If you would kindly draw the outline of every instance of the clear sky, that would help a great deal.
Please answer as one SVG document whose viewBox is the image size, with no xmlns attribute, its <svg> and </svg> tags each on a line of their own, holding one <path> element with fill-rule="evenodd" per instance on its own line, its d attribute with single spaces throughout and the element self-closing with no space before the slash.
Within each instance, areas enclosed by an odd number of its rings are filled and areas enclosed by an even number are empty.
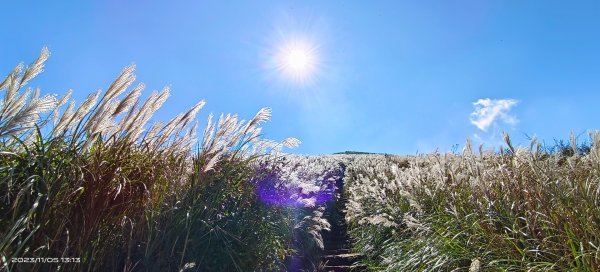
<svg viewBox="0 0 600 272">
<path fill-rule="evenodd" d="M 117 74 L 131 62 L 137 65 L 137 81 L 146 83 L 146 93 L 170 85 L 172 96 L 154 118 L 167 120 L 205 98 L 207 104 L 199 116 L 204 122 L 209 113 L 233 112 L 249 119 L 262 107 L 272 107 L 273 120 L 265 125 L 265 137 L 280 140 L 293 135 L 304 143 L 292 153 L 321 154 L 349 150 L 406 154 L 449 149 L 471 137 L 475 143 L 497 144 L 503 129 L 518 142 L 526 145 L 525 135 L 536 135 L 542 140 L 566 139 L 571 130 L 585 139 L 587 130 L 600 128 L 600 1 L 295 1 L 192 1 L 7 1 L 2 4 L 0 56 L 0 73 L 3 78 L 18 62 L 32 62 L 44 45 L 52 52 L 46 71 L 30 84 L 40 87 L 44 93 L 61 93 L 72 88 L 78 103 L 88 94 L 100 88 L 105 90 Z M 301 42 L 310 54 L 310 70 L 299 80 L 281 67 L 279 53 L 291 42 Z"/>
</svg>

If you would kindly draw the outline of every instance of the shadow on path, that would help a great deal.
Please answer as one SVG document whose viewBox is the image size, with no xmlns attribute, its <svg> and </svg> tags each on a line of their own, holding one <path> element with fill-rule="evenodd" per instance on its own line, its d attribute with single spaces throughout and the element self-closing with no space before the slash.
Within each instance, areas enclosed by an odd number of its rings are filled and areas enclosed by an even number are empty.
<svg viewBox="0 0 600 272">
<path fill-rule="evenodd" d="M 323 258 L 322 258 L 319 271 L 336 271 L 365 271 L 367 266 L 355 264 L 362 256 L 357 253 L 351 253 L 352 242 L 347 232 L 347 224 L 345 218 L 345 206 L 348 198 L 344 195 L 343 180 L 340 178 L 337 182 L 337 192 L 333 199 L 327 203 L 324 216 L 331 225 L 330 231 L 323 231 L 322 234 L 325 249 Z"/>
</svg>

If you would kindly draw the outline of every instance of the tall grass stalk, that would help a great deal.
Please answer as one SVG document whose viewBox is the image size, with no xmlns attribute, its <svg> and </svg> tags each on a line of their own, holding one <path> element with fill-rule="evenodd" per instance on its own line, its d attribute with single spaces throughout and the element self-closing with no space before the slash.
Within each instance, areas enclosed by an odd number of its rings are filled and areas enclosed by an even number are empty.
<svg viewBox="0 0 600 272">
<path fill-rule="evenodd" d="M 4 96 L 0 104 L 0 235 L 1 270 L 12 271 L 82 270 L 91 271 L 120 270 L 124 271 L 233 270 L 279 269 L 293 252 L 290 235 L 286 226 L 292 226 L 290 208 L 263 204 L 255 195 L 251 180 L 267 172 L 256 167 L 255 160 L 268 154 L 274 159 L 284 145 L 292 146 L 299 142 L 290 138 L 281 143 L 261 138 L 261 126 L 271 115 L 270 108 L 261 109 L 255 117 L 246 122 L 235 115 L 224 115 L 213 125 L 211 116 L 200 143 L 196 144 L 197 116 L 205 101 L 200 101 L 189 110 L 166 122 L 149 123 L 153 115 L 164 103 L 171 93 L 168 88 L 153 93 L 145 100 L 139 99 L 145 87 L 142 83 L 130 89 L 135 80 L 134 66 L 127 66 L 109 86 L 105 92 L 94 92 L 78 105 L 70 99 L 71 91 L 61 98 L 51 95 L 42 96 L 39 90 L 25 89 L 30 80 L 42 71 L 49 52 L 44 48 L 39 58 L 26 68 L 19 64 L 0 84 Z M 12 260 L 21 257 L 59 258 L 59 263 L 19 263 Z"/>
<path fill-rule="evenodd" d="M 597 271 L 600 266 L 600 161 L 598 156 L 600 145 L 598 132 L 591 132 L 589 152 L 583 154 L 575 136 L 571 136 L 568 153 L 564 148 L 545 148 L 533 140 L 529 149 L 514 147 L 508 134 L 504 134 L 506 147 L 497 152 L 474 153 L 471 144 L 467 143 L 463 154 L 432 154 L 413 157 L 379 156 L 358 156 L 348 167 L 346 179 L 350 202 L 347 215 L 351 228 L 350 234 L 356 239 L 356 250 L 367 255 L 366 261 L 371 267 L 388 271 Z"/>
</svg>

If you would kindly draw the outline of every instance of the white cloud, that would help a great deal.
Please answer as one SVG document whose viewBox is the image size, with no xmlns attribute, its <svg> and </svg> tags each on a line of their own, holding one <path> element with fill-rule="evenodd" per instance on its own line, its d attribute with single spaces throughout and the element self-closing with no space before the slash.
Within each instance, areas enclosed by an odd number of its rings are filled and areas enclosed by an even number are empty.
<svg viewBox="0 0 600 272">
<path fill-rule="evenodd" d="M 513 115 L 509 114 L 512 107 L 518 103 L 518 101 L 513 99 L 492 99 L 486 98 L 484 99 L 480 99 L 474 103 L 475 111 L 471 113 L 470 118 L 471 123 L 481 130 L 485 131 L 495 122 L 499 119 L 503 122 L 510 125 L 514 125 L 518 122 L 517 118 Z"/>
</svg>

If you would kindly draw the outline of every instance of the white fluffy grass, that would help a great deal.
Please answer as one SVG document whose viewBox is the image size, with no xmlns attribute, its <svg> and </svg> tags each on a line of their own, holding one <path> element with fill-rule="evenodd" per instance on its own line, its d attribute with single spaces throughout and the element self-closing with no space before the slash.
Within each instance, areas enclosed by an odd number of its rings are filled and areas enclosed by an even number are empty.
<svg viewBox="0 0 600 272">
<path fill-rule="evenodd" d="M 41 91 L 29 89 L 22 91 L 22 87 L 42 71 L 49 54 L 48 48 L 44 48 L 38 58 L 24 70 L 21 63 L 0 83 L 0 91 L 6 90 L 4 97 L 0 102 L 0 140 L 9 145 L 17 139 L 25 140 L 34 134 L 35 127 L 49 129 L 54 137 L 70 137 L 82 143 L 87 151 L 99 138 L 108 143 L 121 142 L 135 143 L 162 153 L 185 155 L 190 154 L 197 141 L 197 115 L 204 105 L 205 101 L 200 101 L 187 111 L 176 116 L 165 124 L 160 121 L 148 124 L 155 112 L 164 105 L 171 93 L 170 88 L 165 88 L 160 92 L 154 92 L 144 101 L 138 99 L 146 86 L 142 83 L 128 91 L 135 80 L 135 66 L 131 65 L 126 67 L 109 86 L 106 92 L 99 90 L 91 94 L 78 106 L 71 98 L 72 90 L 59 99 L 54 95 L 39 96 Z M 231 114 L 223 115 L 213 124 L 211 113 L 202 139 L 200 157 L 206 160 L 204 171 L 210 171 L 224 156 L 245 157 L 258 156 L 276 151 L 280 151 L 282 147 L 296 147 L 300 142 L 293 137 L 280 142 L 264 139 L 260 136 L 262 124 L 270 119 L 272 111 L 268 108 L 261 108 L 253 118 L 246 122 Z M 51 112 L 51 122 L 47 122 L 49 117 L 43 115 Z"/>
</svg>

